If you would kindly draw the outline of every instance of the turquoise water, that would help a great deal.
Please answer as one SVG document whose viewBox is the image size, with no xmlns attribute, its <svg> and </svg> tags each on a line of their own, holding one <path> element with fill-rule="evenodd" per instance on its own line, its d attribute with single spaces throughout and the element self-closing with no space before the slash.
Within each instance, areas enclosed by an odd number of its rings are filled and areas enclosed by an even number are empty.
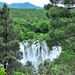
<svg viewBox="0 0 75 75">
<path fill-rule="evenodd" d="M 41 62 L 35 61 L 31 63 L 34 65 L 35 69 L 38 69 L 38 67 Z"/>
</svg>

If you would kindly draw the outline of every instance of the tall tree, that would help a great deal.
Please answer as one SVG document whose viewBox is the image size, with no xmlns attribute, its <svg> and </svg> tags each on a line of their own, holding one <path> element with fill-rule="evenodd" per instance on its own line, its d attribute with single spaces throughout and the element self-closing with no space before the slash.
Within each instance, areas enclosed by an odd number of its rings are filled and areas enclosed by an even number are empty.
<svg viewBox="0 0 75 75">
<path fill-rule="evenodd" d="M 5 2 L 3 6 L 1 10 L 0 8 L 0 63 L 3 64 L 4 68 L 8 69 L 7 68 L 7 64 L 8 66 L 10 61 L 9 60 L 13 59 L 18 60 L 16 59 L 21 59 L 22 58 L 22 54 L 19 50 L 19 40 L 17 40 L 19 36 L 19 30 L 20 32 L 19 28 L 15 28 L 12 24 L 12 20 L 10 18 L 10 13 L 9 15 L 10 7 L 9 9 L 6 4 Z"/>
<path fill-rule="evenodd" d="M 68 49 L 75 51 L 74 49 L 75 49 L 73 46 L 75 45 L 74 39 L 75 41 L 74 36 L 75 38 L 75 18 L 74 20 L 75 16 L 72 15 L 75 14 L 75 13 L 71 12 L 74 10 L 70 10 L 65 7 L 66 8 L 56 7 L 58 6 L 54 6 L 49 10 L 47 11 L 48 15 L 48 17 L 50 20 L 49 32 L 48 35 L 49 33 L 49 38 L 47 38 L 47 42 L 50 48 L 52 48 L 52 46 L 57 46 L 62 45 L 62 46 L 65 51 L 65 47 L 67 51 L 67 49 L 70 50 Z"/>
<path fill-rule="evenodd" d="M 47 74 L 47 75 L 51 75 L 49 74 L 56 75 L 61 75 L 59 74 L 63 75 L 64 72 L 65 74 L 66 75 L 73 75 L 75 74 L 74 70 L 75 72 L 75 66 L 74 62 L 75 64 L 74 58 L 75 60 L 75 10 L 71 10 L 66 8 L 67 7 L 62 8 L 64 7 L 53 6 L 48 10 L 47 11 L 47 16 L 50 22 L 49 30 L 47 38 L 47 43 L 50 48 L 52 48 L 54 46 L 60 46 L 62 47 L 62 51 L 59 58 L 54 61 L 54 67 L 50 69 L 49 67 Z M 64 0 L 67 1 L 72 1 L 70 0 Z M 64 67 L 63 65 L 64 62 Z M 57 64 L 57 68 L 56 66 Z"/>
</svg>

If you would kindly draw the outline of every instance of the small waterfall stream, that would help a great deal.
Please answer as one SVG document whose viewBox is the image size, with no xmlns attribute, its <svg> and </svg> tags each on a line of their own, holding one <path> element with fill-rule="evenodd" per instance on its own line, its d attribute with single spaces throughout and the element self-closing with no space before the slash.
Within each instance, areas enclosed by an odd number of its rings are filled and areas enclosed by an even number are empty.
<svg viewBox="0 0 75 75">
<path fill-rule="evenodd" d="M 50 59 L 51 61 L 56 58 L 59 57 L 61 51 L 61 47 L 60 46 L 56 47 L 53 47 L 53 50 L 50 50 L 47 46 L 46 42 L 44 41 L 40 43 L 37 39 L 37 41 L 35 41 L 31 44 L 27 41 L 20 43 L 20 49 L 23 53 L 23 59 L 21 61 L 24 65 L 25 63 L 25 62 L 29 60 L 30 61 L 33 63 L 36 62 L 36 63 L 41 62 L 47 59 Z"/>
</svg>

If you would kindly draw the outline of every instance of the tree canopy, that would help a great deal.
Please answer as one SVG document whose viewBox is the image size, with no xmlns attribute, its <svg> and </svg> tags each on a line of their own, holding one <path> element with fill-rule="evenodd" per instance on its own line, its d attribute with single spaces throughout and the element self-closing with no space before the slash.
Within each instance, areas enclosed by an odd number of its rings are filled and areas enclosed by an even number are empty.
<svg viewBox="0 0 75 75">
<path fill-rule="evenodd" d="M 73 75 L 75 74 L 74 70 L 75 72 L 75 60 L 74 62 L 75 56 L 75 10 L 71 9 L 68 9 L 66 6 L 70 7 L 72 4 L 72 0 L 64 0 L 65 7 L 58 7 L 57 5 L 49 7 L 46 5 L 47 7 L 44 8 L 49 8 L 47 11 L 46 15 L 48 18 L 50 22 L 48 36 L 46 40 L 48 45 L 50 48 L 51 50 L 53 46 L 57 46 L 55 47 L 61 46 L 62 50 L 61 55 L 60 53 L 60 57 L 59 57 L 52 62 L 53 66 L 49 65 L 48 66 L 50 67 L 47 67 L 47 73 L 45 74 L 50 75 L 50 74 L 53 75 L 61 75 L 59 74 L 64 75 L 62 74 L 69 75 Z M 52 3 L 53 0 L 51 0 Z"/>
<path fill-rule="evenodd" d="M 0 10 L 0 64 L 3 64 L 4 68 L 6 68 L 6 71 L 9 64 L 11 61 L 11 59 L 18 60 L 22 58 L 22 54 L 19 50 L 19 40 L 17 40 L 19 36 L 19 28 L 15 28 L 12 23 L 12 18 L 11 20 L 9 15 L 10 13 L 9 14 L 10 8 L 8 8 L 6 4 L 5 2 L 3 6 Z"/>
</svg>

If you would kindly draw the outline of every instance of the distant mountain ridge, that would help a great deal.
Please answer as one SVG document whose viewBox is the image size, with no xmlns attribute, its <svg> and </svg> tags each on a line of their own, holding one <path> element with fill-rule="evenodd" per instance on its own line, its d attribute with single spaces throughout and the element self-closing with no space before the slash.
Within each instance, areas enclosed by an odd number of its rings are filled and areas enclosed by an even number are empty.
<svg viewBox="0 0 75 75">
<path fill-rule="evenodd" d="M 28 2 L 24 2 L 26 3 L 16 3 L 8 4 L 7 3 L 8 7 L 13 8 L 35 8 L 39 9 L 42 8 L 42 7 L 34 5 Z M 0 7 L 2 7 L 4 3 L 5 2 L 0 2 Z"/>
</svg>

